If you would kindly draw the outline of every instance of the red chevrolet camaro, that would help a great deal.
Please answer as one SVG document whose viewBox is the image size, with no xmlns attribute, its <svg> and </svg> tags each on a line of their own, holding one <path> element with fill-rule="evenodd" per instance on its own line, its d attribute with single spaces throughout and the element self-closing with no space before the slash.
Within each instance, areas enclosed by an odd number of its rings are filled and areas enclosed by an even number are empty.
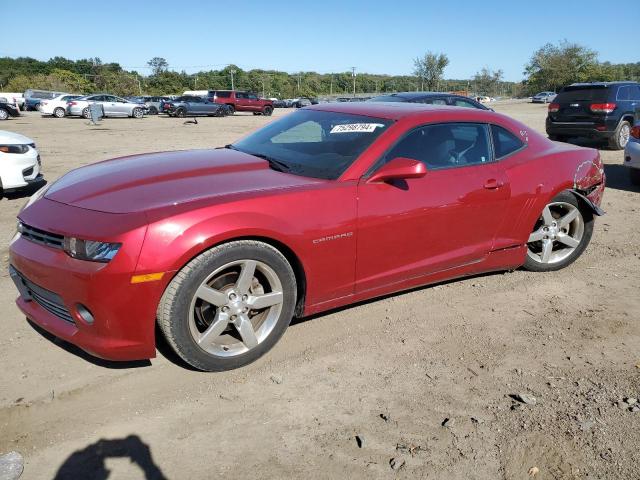
<svg viewBox="0 0 640 480">
<path fill-rule="evenodd" d="M 603 168 L 598 151 L 550 141 L 512 118 L 488 111 L 396 103 L 333 103 L 302 109 L 271 123 L 235 143 L 219 149 L 155 153 L 119 158 L 76 169 L 34 195 L 19 214 L 18 231 L 10 246 L 10 271 L 20 293 L 16 303 L 28 318 L 51 333 L 105 359 L 130 360 L 155 356 L 155 323 L 179 356 L 198 369 L 216 371 L 239 367 L 259 358 L 278 341 L 294 316 L 309 315 L 373 297 L 457 277 L 520 267 L 536 271 L 558 270 L 574 261 L 589 244 L 604 189 Z"/>
</svg>

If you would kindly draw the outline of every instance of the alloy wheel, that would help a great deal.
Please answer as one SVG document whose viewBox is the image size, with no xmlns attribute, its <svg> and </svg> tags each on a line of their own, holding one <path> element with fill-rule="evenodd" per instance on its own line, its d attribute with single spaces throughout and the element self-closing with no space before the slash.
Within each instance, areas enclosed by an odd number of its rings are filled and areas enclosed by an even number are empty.
<svg viewBox="0 0 640 480">
<path fill-rule="evenodd" d="M 619 133 L 619 144 L 622 148 L 626 147 L 627 143 L 629 142 L 630 134 L 630 127 L 628 123 L 624 123 L 621 127 Z"/>
<path fill-rule="evenodd" d="M 198 346 L 206 352 L 218 356 L 230 357 L 242 354 L 256 347 L 266 339 L 275 327 L 283 307 L 283 289 L 281 280 L 272 268 L 260 261 L 246 259 L 228 263 L 217 269 L 202 282 L 193 296 L 189 310 L 189 329 L 192 337 Z"/>
<path fill-rule="evenodd" d="M 554 264 L 562 261 L 571 255 L 580 244 L 584 234 L 584 220 L 579 208 L 567 202 L 554 202 L 546 205 L 529 238 L 527 245 L 528 250 L 527 255 L 536 262 L 544 264 Z"/>
</svg>

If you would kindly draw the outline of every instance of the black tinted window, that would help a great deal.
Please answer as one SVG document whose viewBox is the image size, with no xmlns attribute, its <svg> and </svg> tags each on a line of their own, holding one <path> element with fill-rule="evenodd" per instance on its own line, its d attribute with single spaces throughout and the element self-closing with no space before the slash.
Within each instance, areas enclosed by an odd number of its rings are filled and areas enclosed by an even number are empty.
<svg viewBox="0 0 640 480">
<path fill-rule="evenodd" d="M 227 91 L 218 91 L 214 94 L 219 98 L 230 98 L 231 96 L 231 92 Z"/>
<path fill-rule="evenodd" d="M 585 101 L 606 101 L 608 96 L 608 89 L 603 86 L 596 87 L 592 86 L 570 86 L 564 88 L 558 95 L 555 100 L 556 103 L 564 102 Z"/>
<path fill-rule="evenodd" d="M 463 99 L 455 98 L 454 98 L 452 102 L 452 105 L 460 107 L 471 108 L 478 108 L 475 104 L 469 101 Z"/>
<path fill-rule="evenodd" d="M 491 125 L 492 134 L 495 153 L 496 158 L 499 159 L 516 151 L 524 145 L 522 141 L 506 129 L 495 125 Z"/>
<path fill-rule="evenodd" d="M 386 156 L 386 162 L 398 157 L 411 158 L 422 162 L 430 169 L 439 169 L 467 165 L 472 165 L 486 163 L 491 161 L 488 139 L 487 126 L 482 124 L 460 123 L 450 123 L 425 126 L 417 129 L 410 133 L 396 145 L 392 149 Z"/>
</svg>

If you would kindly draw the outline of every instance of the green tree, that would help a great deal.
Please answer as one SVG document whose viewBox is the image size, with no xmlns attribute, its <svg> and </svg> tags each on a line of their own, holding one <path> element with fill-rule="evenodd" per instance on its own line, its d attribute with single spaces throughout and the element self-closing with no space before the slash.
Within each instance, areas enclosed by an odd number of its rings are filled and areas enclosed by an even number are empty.
<svg viewBox="0 0 640 480">
<path fill-rule="evenodd" d="M 564 40 L 556 45 L 547 43 L 533 54 L 529 62 L 525 67 L 526 82 L 531 92 L 545 90 L 557 91 L 564 86 L 576 82 L 597 81 L 603 72 L 598 62 L 598 56 L 596 52 L 584 46 Z"/>
<path fill-rule="evenodd" d="M 502 80 L 503 75 L 503 71 L 501 70 L 492 71 L 486 67 L 483 67 L 480 72 L 477 72 L 474 76 L 473 81 L 476 92 L 482 95 L 496 95 L 499 90 L 499 86 Z"/>
<path fill-rule="evenodd" d="M 152 75 L 156 76 L 168 70 L 169 65 L 165 58 L 159 57 L 154 57 L 146 63 L 152 70 Z"/>
<path fill-rule="evenodd" d="M 425 86 L 429 90 L 434 90 L 438 88 L 439 84 L 443 77 L 444 70 L 449 63 L 449 60 L 446 54 L 442 53 L 436 53 L 429 51 L 423 55 L 425 56 L 414 59 L 414 74 L 419 78 L 421 90 L 424 90 Z"/>
</svg>

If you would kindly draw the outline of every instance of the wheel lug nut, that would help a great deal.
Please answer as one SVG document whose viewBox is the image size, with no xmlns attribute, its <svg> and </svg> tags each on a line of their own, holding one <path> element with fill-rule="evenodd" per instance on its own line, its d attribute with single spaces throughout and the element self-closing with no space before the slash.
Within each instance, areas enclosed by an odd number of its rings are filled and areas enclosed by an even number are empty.
<svg viewBox="0 0 640 480">
<path fill-rule="evenodd" d="M 224 312 L 228 312 L 229 308 L 230 307 L 224 306 L 222 308 L 223 313 Z"/>
<path fill-rule="evenodd" d="M 242 295 L 242 300 L 245 301 L 248 299 L 248 295 L 244 294 L 246 295 Z"/>
<path fill-rule="evenodd" d="M 231 318 L 232 321 L 234 321 L 238 318 L 237 317 L 236 315 L 232 315 Z"/>
<path fill-rule="evenodd" d="M 248 312 L 248 308 L 246 307 L 245 306 L 242 310 L 243 313 L 247 313 Z"/>
<path fill-rule="evenodd" d="M 229 299 L 233 301 L 233 299 L 234 301 L 237 297 L 235 293 L 230 293 L 229 295 Z"/>
</svg>

